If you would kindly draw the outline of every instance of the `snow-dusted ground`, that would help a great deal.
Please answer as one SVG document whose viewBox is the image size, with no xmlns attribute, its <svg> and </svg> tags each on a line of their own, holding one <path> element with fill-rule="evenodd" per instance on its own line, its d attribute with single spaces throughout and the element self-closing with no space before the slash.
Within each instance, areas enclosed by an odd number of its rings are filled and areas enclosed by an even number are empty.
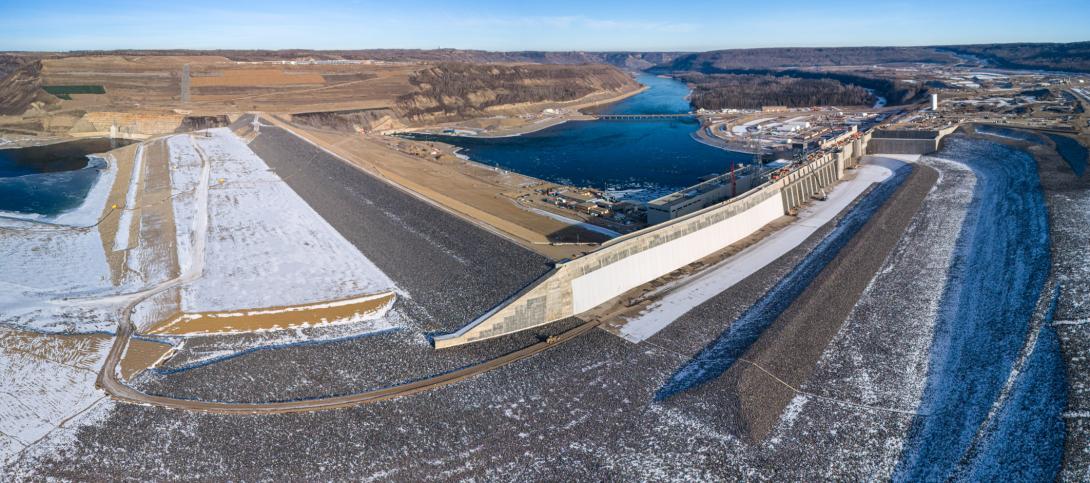
<svg viewBox="0 0 1090 483">
<path fill-rule="evenodd" d="M 870 283 L 851 314 L 819 362 L 813 381 L 825 389 L 823 393 L 862 404 L 912 409 L 918 404 L 926 376 L 928 348 L 932 340 L 933 328 L 950 269 L 951 257 L 974 191 L 975 175 L 963 164 L 926 156 L 920 162 L 937 170 L 940 178 L 924 205 L 881 270 Z"/>
<path fill-rule="evenodd" d="M 182 273 L 191 273 L 200 266 L 194 266 L 202 255 L 195 253 L 197 246 L 205 241 L 197 236 L 203 233 L 202 224 L 206 223 L 207 201 L 204 197 L 207 191 L 198 189 L 199 185 L 209 183 L 208 175 L 203 168 L 203 162 L 189 135 L 179 135 L 168 138 L 169 161 L 173 210 L 177 237 L 177 255 L 179 268 Z"/>
<path fill-rule="evenodd" d="M 64 312 L 65 307 L 49 302 L 55 299 L 83 294 L 93 294 L 112 289 L 110 274 L 98 231 L 42 229 L 21 231 L 0 231 L 0 322 L 46 331 L 58 330 L 59 319 L 44 314 Z M 78 331 L 111 330 L 115 325 L 113 321 L 92 318 L 79 322 Z"/>
<path fill-rule="evenodd" d="M 672 375 L 657 393 L 656 398 L 664 400 L 682 392 L 688 391 L 718 378 L 738 360 L 761 335 L 806 289 L 896 191 L 912 172 L 911 166 L 902 166 L 890 177 L 865 194 L 835 225 L 828 235 L 820 241 L 806 257 L 724 330 L 715 341 L 705 347 Z"/>
<path fill-rule="evenodd" d="M 936 319 L 935 337 L 930 349 L 927 378 L 919 408 L 895 476 L 899 480 L 940 479 L 986 471 L 995 460 L 1016 460 L 1013 453 L 1021 450 L 1013 437 L 1021 427 L 1027 437 L 1041 442 L 1032 461 L 1018 460 L 1025 465 L 1006 468 L 1024 475 L 1049 475 L 1049 468 L 1058 468 L 1062 450 L 1049 435 L 1052 421 L 1061 417 L 1056 406 L 1042 406 L 1031 412 L 1009 407 L 1039 398 L 1024 389 L 1031 385 L 1052 386 L 1054 381 L 1027 377 L 1061 377 L 1054 368 L 1019 374 L 1033 348 L 1041 315 L 1038 306 L 1050 269 L 1050 246 L 1048 218 L 1035 160 L 1029 154 L 995 143 L 955 135 L 947 138 L 943 150 L 935 156 L 958 160 L 971 168 L 977 179 L 974 197 L 954 251 L 949 278 Z M 1054 355 L 1043 355 L 1028 362 L 1033 369 L 1059 360 Z M 995 434 L 1009 436 L 999 442 L 989 437 Z"/>
<path fill-rule="evenodd" d="M 103 213 L 107 197 L 117 175 L 116 161 L 108 157 L 95 159 L 106 165 L 81 205 L 73 210 L 53 216 L 20 215 L 17 219 L 10 218 L 0 219 L 0 323 L 39 330 L 54 331 L 64 329 L 82 331 L 107 330 L 113 326 L 113 322 L 92 318 L 74 324 L 71 307 L 49 302 L 64 297 L 76 297 L 107 292 L 113 289 L 111 274 L 97 228 L 86 228 L 96 224 Z"/>
<path fill-rule="evenodd" d="M 28 230 L 23 232 L 0 232 L 0 281 L 29 295 L 76 294 L 88 292 L 110 286 L 109 275 L 101 241 L 97 232 L 87 231 Z"/>
<path fill-rule="evenodd" d="M 0 232 L 0 323 L 48 332 L 112 331 L 118 322 L 115 316 L 124 306 L 181 282 L 181 292 L 163 294 L 143 303 L 167 306 L 167 310 L 138 310 L 138 315 L 163 316 L 179 310 L 199 312 L 290 306 L 392 291 L 397 289 L 389 279 L 302 200 L 228 129 L 217 129 L 205 135 L 176 135 L 163 140 L 168 154 L 167 166 L 148 166 L 144 144 L 139 147 L 132 171 L 139 175 L 145 167 L 169 174 L 170 199 L 141 199 L 141 176 L 134 176 L 127 189 L 118 232 L 107 234 L 105 243 L 98 227 L 79 228 L 7 220 L 8 228 Z M 52 223 L 94 224 L 98 217 L 90 208 L 101 212 L 118 168 L 112 161 L 80 209 L 60 216 Z M 171 208 L 175 227 L 165 226 L 168 217 L 152 217 L 148 228 L 133 217 L 139 204 L 165 203 Z M 114 285 L 106 253 L 117 250 L 128 250 L 120 285 Z M 153 239 L 173 234 L 174 240 Z"/>
<path fill-rule="evenodd" d="M 810 380 L 801 389 L 843 403 L 839 404 L 805 395 L 797 396 L 770 438 L 769 449 L 779 458 L 798 458 L 808 451 L 823 451 L 829 454 L 814 471 L 825 474 L 858 475 L 878 479 L 889 479 L 901 454 L 904 438 L 922 393 L 928 367 L 928 348 L 932 342 L 934 322 L 949 272 L 950 259 L 973 194 L 975 175 L 962 164 L 925 156 L 919 162 L 939 170 L 940 179 L 882 268 L 872 281 L 818 363 Z M 842 444 L 837 441 L 857 441 L 864 447 Z"/>
<path fill-rule="evenodd" d="M 108 350 L 110 338 L 104 337 L 74 336 L 42 336 L 0 328 L 0 405 L 0 465 L 14 459 L 26 448 L 39 443 L 57 427 L 101 400 L 106 395 L 94 387 L 97 368 Z"/>
<path fill-rule="evenodd" d="M 184 285 L 181 294 L 183 311 L 204 312 L 305 304 L 395 290 L 394 284 L 350 243 L 331 227 L 255 155 L 243 142 L 226 128 L 209 130 L 210 136 L 177 136 L 170 139 L 172 157 L 181 169 L 172 170 L 172 176 L 179 172 L 178 188 L 189 186 L 202 153 L 209 161 L 211 187 L 208 192 L 208 226 L 202 273 L 199 279 Z M 200 220 L 192 220 L 191 198 L 180 196 L 176 198 L 175 213 L 178 226 L 179 260 L 183 270 L 194 263 L 192 230 L 182 230 Z"/>
<path fill-rule="evenodd" d="M 975 214 L 964 212 L 977 181 L 972 172 L 957 163 L 925 158 L 943 176 L 833 342 L 768 439 L 757 442 L 743 441 L 712 419 L 726 394 L 712 392 L 700 401 L 656 403 L 654 391 L 698 349 L 661 349 L 659 344 L 633 344 L 598 330 L 531 358 L 436 391 L 343 411 L 247 417 L 223 416 L 103 402 L 80 417 L 95 421 L 75 431 L 57 430 L 20 463 L 4 468 L 17 479 L 86 479 L 109 473 L 147 480 L 187 478 L 225 479 L 361 480 L 365 479 L 570 481 L 593 480 L 792 480 L 889 480 L 903 452 L 906 432 L 913 424 L 927 366 L 936 308 L 952 267 L 949 258 L 964 222 Z M 456 352 L 434 353 L 408 331 L 335 343 L 256 352 L 195 369 L 180 363 L 175 374 L 146 373 L 138 383 L 149 392 L 224 400 L 266 400 L 277 397 L 310 397 L 389 383 L 391 373 L 429 363 L 429 368 L 400 376 L 411 379 L 447 366 L 435 360 Z M 1014 403 L 992 412 L 1000 427 L 1036 413 L 1048 387 L 1021 382 L 1036 380 L 1043 366 L 1034 358 L 1050 354 L 1034 348 L 1008 397 Z M 1039 438 L 983 438 L 980 453 L 991 459 L 997 441 L 1015 441 L 1034 456 Z M 780 258 L 771 273 L 759 272 L 754 287 L 764 291 L 792 267 L 779 271 Z M 726 300 L 744 299 L 745 282 L 726 290 Z M 496 346 L 479 345 L 457 349 L 464 356 Z M 955 382 L 963 387 L 978 384 L 976 373 Z M 1086 409 L 1068 413 L 1070 421 L 1086 421 Z M 656 343 L 683 325 L 675 324 L 655 338 Z M 1028 475 L 1007 473 L 992 479 L 1016 479 Z M 992 346 L 978 350 L 980 358 L 993 355 Z M 1035 347 L 1051 344 L 1043 331 Z M 406 346 L 421 352 L 408 359 Z M 1006 324 L 991 324 L 987 328 L 1008 329 Z M 506 341 L 520 347 L 526 340 Z M 1068 331 L 1085 325 L 1064 325 Z"/>
<path fill-rule="evenodd" d="M 661 299 L 651 304 L 636 316 L 631 318 L 620 330 L 620 336 L 634 342 L 639 342 L 655 334 L 686 313 L 742 280 L 799 245 L 819 228 L 832 219 L 875 182 L 881 182 L 891 176 L 894 169 L 905 164 L 900 160 L 889 157 L 872 157 L 856 171 L 855 177 L 838 185 L 829 193 L 827 201 L 814 203 L 801 211 L 797 220 L 790 225 L 699 274 L 659 288 L 658 292 L 668 292 Z"/>
<path fill-rule="evenodd" d="M 22 226 L 0 232 L 0 322 L 36 330 L 78 332 L 113 331 L 126 304 L 151 296 L 136 308 L 136 319 L 150 323 L 179 309 L 196 312 L 288 306 L 393 291 L 396 286 L 364 256 L 332 228 L 236 137 L 224 128 L 204 136 L 176 135 L 165 140 L 169 154 L 168 166 L 172 198 L 168 200 L 140 200 L 140 176 L 135 176 L 126 193 L 125 216 L 119 220 L 121 232 L 111 237 L 107 248 L 97 229 Z M 42 453 L 52 440 L 72 436 L 70 428 L 96 410 L 87 411 L 105 396 L 93 386 L 97 370 L 112 340 L 109 336 L 55 336 L 35 334 L 8 337 L 13 331 L 0 327 L 0 405 L 0 466 L 10 462 L 28 448 Z M 221 347 L 222 357 L 249 347 L 281 343 L 298 343 L 390 329 L 395 318 L 358 317 L 350 326 L 329 330 L 303 329 L 288 331 L 282 337 L 258 336 Z M 130 210 L 142 202 L 169 202 L 177 230 L 157 230 L 162 234 L 177 233 L 173 245 L 128 237 L 131 223 L 140 223 Z M 155 271 L 136 275 L 117 287 L 112 284 L 105 253 L 110 249 L 129 249 L 128 269 Z M 114 177 L 102 175 L 88 202 L 102 204 Z M 177 274 L 156 259 L 176 255 L 180 265 Z M 140 173 L 146 163 L 142 145 L 132 172 Z M 137 228 L 141 236 L 156 232 Z M 162 253 L 164 245 L 177 253 Z M 72 215 L 63 222 L 79 221 Z"/>
</svg>

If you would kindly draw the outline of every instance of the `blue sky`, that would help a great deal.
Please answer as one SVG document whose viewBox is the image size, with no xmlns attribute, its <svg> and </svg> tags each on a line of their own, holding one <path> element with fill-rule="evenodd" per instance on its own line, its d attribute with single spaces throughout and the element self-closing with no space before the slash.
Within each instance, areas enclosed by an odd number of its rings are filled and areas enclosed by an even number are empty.
<svg viewBox="0 0 1090 483">
<path fill-rule="evenodd" d="M 1090 39 L 1090 0 L 852 1 L 830 0 L 672 1 L 553 1 L 301 0 L 220 0 L 146 1 L 0 0 L 0 50 L 60 50 L 134 48 L 228 48 L 263 49 L 296 48 L 333 49 L 452 47 L 494 50 L 707 50 L 729 48 L 792 46 L 912 45 L 1030 41 L 1070 42 Z"/>
</svg>

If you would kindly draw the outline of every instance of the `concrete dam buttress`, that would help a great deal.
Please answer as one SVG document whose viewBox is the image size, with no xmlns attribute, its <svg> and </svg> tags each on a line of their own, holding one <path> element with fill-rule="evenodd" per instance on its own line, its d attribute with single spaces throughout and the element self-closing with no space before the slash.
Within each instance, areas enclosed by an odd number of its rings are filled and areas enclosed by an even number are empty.
<svg viewBox="0 0 1090 483">
<path fill-rule="evenodd" d="M 586 312 L 632 289 L 709 255 L 745 238 L 779 217 L 792 213 L 815 194 L 843 178 L 845 169 L 854 167 L 868 148 L 874 130 L 861 135 L 778 179 L 770 181 L 739 196 L 690 214 L 608 241 L 597 250 L 577 259 L 561 262 L 535 282 L 456 332 L 433 337 L 435 348 L 451 347 L 501 336 L 543 325 Z M 870 153 L 917 154 L 921 143 L 913 142 L 909 153 L 902 152 L 899 145 L 870 146 Z M 932 132 L 925 144 L 937 147 L 941 137 L 955 129 Z"/>
</svg>

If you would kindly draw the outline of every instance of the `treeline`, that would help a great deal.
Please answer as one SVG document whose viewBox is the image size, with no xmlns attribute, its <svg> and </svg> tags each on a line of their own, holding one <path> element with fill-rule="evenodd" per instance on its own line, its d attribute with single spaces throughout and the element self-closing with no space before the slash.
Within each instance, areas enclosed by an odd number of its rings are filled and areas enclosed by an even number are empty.
<svg viewBox="0 0 1090 483">
<path fill-rule="evenodd" d="M 854 85 L 873 90 L 878 95 L 885 98 L 890 105 L 897 105 L 919 101 L 927 93 L 927 89 L 918 84 L 906 82 L 894 79 L 871 77 L 863 75 L 834 72 L 822 72 L 791 70 L 777 72 L 776 75 L 810 79 L 832 79 L 847 84 Z"/>
<path fill-rule="evenodd" d="M 1090 41 L 1069 43 L 1024 43 L 945 46 L 942 50 L 974 56 L 985 60 L 999 67 L 1021 69 L 1035 69 L 1080 72 L 1090 72 Z"/>
<path fill-rule="evenodd" d="M 953 55 L 928 47 L 845 47 L 841 48 L 772 48 L 720 50 L 679 56 L 667 63 L 661 64 L 659 69 L 665 71 L 698 71 L 707 73 L 712 70 L 757 69 L 778 69 L 823 66 L 844 66 L 898 63 L 951 63 L 957 60 Z"/>
<path fill-rule="evenodd" d="M 764 75 L 719 74 L 711 75 L 693 73 L 679 76 L 678 78 L 694 86 L 690 101 L 694 108 L 699 108 L 715 110 L 727 108 L 748 109 L 758 109 L 763 106 L 782 105 L 789 107 L 806 107 L 826 105 L 872 105 L 876 99 L 862 87 L 847 84 L 831 79 L 810 79 Z"/>
<path fill-rule="evenodd" d="M 1039 69 L 1090 72 L 1090 42 L 1068 43 L 1028 43 L 903 47 L 773 48 L 717 50 L 699 53 L 657 52 L 513 51 L 509 52 L 457 49 L 397 49 L 329 50 L 292 49 L 282 50 L 182 50 L 178 49 L 82 51 L 24 54 L 45 58 L 85 55 L 114 55 L 137 56 L 162 55 L 204 55 L 221 56 L 240 61 L 289 60 L 298 58 L 397 61 L 495 63 L 538 63 L 563 64 L 603 63 L 625 68 L 644 69 L 654 66 L 660 72 L 698 71 L 708 73 L 710 69 L 793 69 L 830 66 L 864 66 L 895 63 L 931 63 L 956 64 L 962 61 L 953 54 L 971 55 L 984 59 L 1000 67 L 1023 69 Z"/>
<path fill-rule="evenodd" d="M 500 65 L 456 63 L 441 63 L 418 71 L 409 78 L 416 91 L 398 97 L 397 105 L 402 114 L 411 119 L 427 117 L 472 117 L 482 115 L 485 110 L 491 107 L 527 103 L 571 101 L 599 91 L 618 91 L 636 84 L 630 77 L 615 68 L 603 65 L 546 65 L 542 64 Z"/>
<path fill-rule="evenodd" d="M 873 90 L 876 95 L 885 98 L 890 105 L 895 105 L 915 102 L 921 99 L 928 90 L 924 87 L 916 84 L 893 79 L 878 78 L 857 74 L 838 72 L 808 71 L 793 69 L 780 70 L 768 69 L 721 69 L 707 66 L 704 70 L 695 72 L 703 74 L 758 76 L 815 80 L 832 80 L 842 84 L 847 84 Z M 681 72 L 673 74 L 684 76 L 693 72 Z"/>
</svg>

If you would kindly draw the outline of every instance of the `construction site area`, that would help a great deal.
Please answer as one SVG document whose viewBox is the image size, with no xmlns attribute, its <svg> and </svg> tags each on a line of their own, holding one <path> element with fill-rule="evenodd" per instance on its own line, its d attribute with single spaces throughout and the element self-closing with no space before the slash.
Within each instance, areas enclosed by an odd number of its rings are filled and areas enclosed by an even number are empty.
<svg viewBox="0 0 1090 483">
<path fill-rule="evenodd" d="M 125 478 L 255 480 L 789 480 L 1090 479 L 1090 370 L 1084 362 L 1090 343 L 1090 232 L 1088 77 L 933 63 L 869 65 L 865 71 L 936 86 L 908 102 L 883 99 L 868 106 L 702 110 L 674 106 L 660 113 L 593 110 L 665 95 L 638 74 L 604 63 L 459 62 L 338 55 L 268 56 L 158 54 L 49 55 L 14 69 L 0 84 L 0 129 L 0 347 L 0 475 L 6 480 Z M 642 193 L 579 181 L 567 172 L 546 179 L 477 158 L 457 141 L 528 135 L 542 147 L 579 129 L 606 144 L 613 132 L 659 130 L 725 156 Z M 79 193 L 18 205 L 30 185 Z M 654 158 L 667 174 L 688 160 Z"/>
</svg>

